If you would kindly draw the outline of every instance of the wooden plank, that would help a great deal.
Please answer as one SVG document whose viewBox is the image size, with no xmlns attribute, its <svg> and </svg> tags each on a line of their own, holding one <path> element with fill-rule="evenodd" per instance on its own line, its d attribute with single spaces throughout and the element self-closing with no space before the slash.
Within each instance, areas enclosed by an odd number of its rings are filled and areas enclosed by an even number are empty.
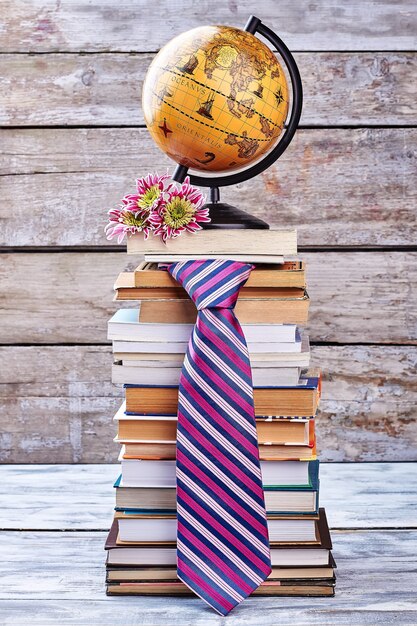
<svg viewBox="0 0 417 626">
<path fill-rule="evenodd" d="M 299 246 L 378 246 L 413 245 L 417 238 L 415 155 L 410 148 L 417 140 L 417 129 L 332 129 L 299 130 L 290 148 L 274 166 L 261 175 L 243 184 L 223 189 L 222 198 L 261 217 L 277 227 L 297 227 Z M 164 171 L 168 165 L 173 172 L 172 164 L 154 145 L 145 129 L 2 130 L 3 155 L 0 159 L 0 172 L 3 176 L 1 209 L 2 231 L 0 246 L 94 245 L 115 244 L 106 241 L 103 228 L 106 221 L 106 210 L 117 204 L 125 193 L 133 191 L 135 178 L 150 171 Z M 30 188 L 30 211 L 27 209 Z"/>
<path fill-rule="evenodd" d="M 14 347 L 0 347 L 0 360 L 7 365 L 0 373 L 0 400 L 2 405 L 3 427 L 0 437 L 0 461 L 8 463 L 30 462 L 35 463 L 96 463 L 116 461 L 119 448 L 113 441 L 115 427 L 111 420 L 122 400 L 123 391 L 110 383 L 111 347 L 76 346 L 70 347 Z M 317 420 L 318 445 L 321 461 L 382 461 L 417 460 L 417 436 L 415 425 L 417 348 L 408 346 L 312 346 L 313 364 L 321 367 L 324 373 L 323 395 Z"/>
<path fill-rule="evenodd" d="M 375 346 L 314 346 L 312 350 L 313 363 L 320 366 L 324 373 L 324 390 L 317 421 L 318 452 L 321 459 L 329 461 L 368 461 L 417 460 L 417 442 L 415 424 L 415 413 L 417 385 L 416 375 L 417 347 Z"/>
<path fill-rule="evenodd" d="M 217 614 L 209 609 L 197 598 L 148 597 L 108 598 L 104 595 L 104 533 L 7 533 L 0 534 L 2 586 L 0 592 L 0 611 L 5 624 L 25 624 L 29 615 L 32 624 L 101 624 L 115 626 L 127 623 L 154 626 L 162 621 L 173 626 L 188 624 L 219 626 L 220 622 Z M 334 553 L 338 566 L 335 598 L 249 598 L 228 616 L 227 623 L 233 626 L 275 626 L 279 615 L 279 624 L 285 626 L 333 626 L 337 624 L 353 626 L 391 626 L 394 621 L 402 626 L 415 625 L 416 621 L 414 557 L 417 546 L 417 533 L 408 531 L 333 532 Z"/>
<path fill-rule="evenodd" d="M 120 472 L 120 465 L 3 465 L 0 469 L 0 530 L 108 530 L 115 503 L 113 484 Z M 322 463 L 320 467 L 320 505 L 326 508 L 329 524 L 332 529 L 376 528 L 380 529 L 417 527 L 417 505 L 413 496 L 417 488 L 417 476 L 413 465 L 408 463 Z"/>
<path fill-rule="evenodd" d="M 4 253 L 0 255 L 0 279 L 7 297 L 0 313 L 0 342 L 5 344 L 22 343 L 98 343 L 106 341 L 106 325 L 109 317 L 116 307 L 112 302 L 112 285 L 119 272 L 125 267 L 135 268 L 139 260 L 119 253 L 79 252 L 55 253 Z M 303 254 L 301 258 L 307 262 L 307 284 L 311 300 L 309 329 L 311 341 L 398 343 L 417 343 L 417 288 L 417 253 L 391 252 L 325 252 Z"/>
<path fill-rule="evenodd" d="M 75 55 L 71 54 L 39 55 L 2 55 L 3 76 L 0 113 L 0 124 L 4 126 L 97 125 L 133 125 L 144 124 L 141 103 L 142 82 L 154 55 L 111 54 Z M 297 53 L 295 57 L 303 80 L 304 102 L 301 124 L 325 126 L 358 125 L 416 125 L 417 114 L 413 106 L 414 84 L 410 77 L 417 72 L 417 53 L 326 53 Z"/>
<path fill-rule="evenodd" d="M 185 623 L 218 626 L 219 618 L 198 600 L 183 598 L 181 604 L 179 598 L 153 598 L 148 597 L 136 598 L 104 598 L 92 601 L 63 600 L 21 601 L 17 602 L 6 600 L 0 602 L 0 609 L 13 624 L 25 624 L 29 614 L 31 624 L 42 626 L 51 625 L 69 625 L 77 626 L 87 623 L 114 626 L 125 626 L 127 617 L 131 622 L 145 626 L 153 626 L 160 623 L 162 611 L 165 619 L 169 619 L 170 626 L 181 626 Z M 382 602 L 379 595 L 371 593 L 368 601 L 371 605 L 369 609 L 347 607 L 335 610 L 336 605 L 333 598 L 327 598 L 327 605 L 321 605 L 317 599 L 311 598 L 308 603 L 300 598 L 263 598 L 246 600 L 244 605 L 228 617 L 228 626 L 276 626 L 278 612 L 281 626 L 291 626 L 295 623 L 299 626 L 332 626 L 336 623 L 345 626 L 392 626 L 393 622 L 402 626 L 415 626 L 417 617 L 416 612 L 410 605 L 412 598 L 402 607 L 401 599 L 394 598 L 393 602 L 389 601 L 384 608 L 376 606 Z M 365 582 L 372 588 L 372 582 L 368 577 Z M 381 595 L 385 598 L 385 587 Z M 192 618 L 193 622 L 184 622 Z M 351 581 L 356 582 L 353 575 Z"/>
<path fill-rule="evenodd" d="M 4 254 L 1 258 L 0 279 L 4 280 L 4 289 L 8 296 L 0 316 L 5 325 L 4 335 L 0 337 L 0 343 L 94 343 L 106 341 L 106 326 L 109 316 L 114 313 L 116 306 L 112 303 L 113 293 L 112 285 L 117 275 L 127 264 L 125 255 L 116 253 L 107 254 L 93 253 L 49 253 Z M 134 270 L 135 260 L 131 263 Z"/>
<path fill-rule="evenodd" d="M 416 11 L 412 0 L 348 3 L 338 0 L 331 2 L 312 3 L 307 0 L 277 5 L 273 1 L 267 0 L 257 5 L 249 0 L 225 3 L 219 0 L 194 5 L 186 0 L 161 0 L 156 3 L 128 0 L 116 3 L 112 0 L 103 0 L 97 3 L 67 1 L 56 3 L 51 0 L 2 0 L 0 16 L 7 26 L 0 32 L 0 51 L 109 51 L 143 51 L 156 50 L 177 34 L 205 23 L 223 23 L 243 28 L 250 14 L 255 10 L 264 23 L 277 32 L 291 49 L 302 50 L 402 50 L 415 49 Z"/>
</svg>

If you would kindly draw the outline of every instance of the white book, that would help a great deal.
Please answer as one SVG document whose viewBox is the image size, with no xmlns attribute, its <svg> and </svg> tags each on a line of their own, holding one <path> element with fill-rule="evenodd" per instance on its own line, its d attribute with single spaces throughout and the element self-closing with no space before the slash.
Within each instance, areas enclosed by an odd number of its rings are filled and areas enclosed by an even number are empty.
<svg viewBox="0 0 417 626">
<path fill-rule="evenodd" d="M 117 384 L 150 385 L 163 386 L 179 385 L 182 368 L 180 364 L 178 367 L 152 367 L 152 361 L 147 361 L 139 366 L 132 366 L 131 362 L 127 360 L 126 364 L 121 362 L 113 364 L 112 369 L 112 383 Z M 294 386 L 298 384 L 300 373 L 300 368 L 296 367 L 270 368 L 252 368 L 252 378 L 254 387 L 271 386 Z"/>
<path fill-rule="evenodd" d="M 185 355 L 188 345 L 188 341 L 169 342 L 157 341 L 129 341 L 113 340 L 113 350 L 115 353 L 124 352 L 130 352 L 147 353 L 151 352 L 163 354 L 164 353 L 172 353 Z M 298 329 L 296 335 L 296 340 L 293 342 L 277 342 L 273 341 L 269 342 L 252 340 L 247 338 L 246 340 L 248 348 L 250 354 L 254 354 L 263 353 L 263 354 L 272 353 L 288 354 L 295 353 L 300 354 L 302 350 L 302 341 Z"/>
<path fill-rule="evenodd" d="M 183 361 L 182 355 L 174 354 L 136 353 L 128 353 L 114 352 L 113 355 L 115 363 L 123 363 L 124 366 L 128 367 L 142 367 L 163 368 L 182 367 Z"/>
<path fill-rule="evenodd" d="M 276 255 L 259 255 L 253 254 L 249 255 L 241 254 L 234 254 L 230 255 L 224 254 L 216 254 L 210 253 L 209 258 L 212 260 L 225 260 L 238 261 L 244 263 L 253 263 L 258 265 L 263 263 L 268 264 L 280 265 L 284 263 L 284 256 Z M 145 262 L 160 263 L 164 263 L 179 262 L 197 260 L 206 260 L 208 257 L 207 253 L 203 255 L 195 254 L 181 254 L 177 255 L 160 253 L 150 254 L 144 254 Z"/>
<path fill-rule="evenodd" d="M 195 324 L 145 323 L 139 321 L 139 309 L 119 309 L 108 322 L 108 339 L 112 340 L 127 341 L 187 342 Z M 242 328 L 247 341 L 286 343 L 294 343 L 296 339 L 296 325 L 292 324 L 243 324 Z"/>
<path fill-rule="evenodd" d="M 177 560 L 177 552 L 176 548 L 157 547 L 136 547 L 132 548 L 128 547 L 116 547 L 108 549 L 107 565 L 134 565 L 142 567 L 145 566 L 167 566 L 171 565 L 176 566 Z"/>
<path fill-rule="evenodd" d="M 123 486 L 129 487 L 176 488 L 176 462 L 173 460 L 153 460 L 131 459 L 123 459 L 124 447 L 123 445 L 119 460 L 121 461 L 122 477 Z"/>
<path fill-rule="evenodd" d="M 252 369 L 259 367 L 264 368 L 276 368 L 289 367 L 308 368 L 310 363 L 310 352 L 309 339 L 307 335 L 303 332 L 301 346 L 301 352 L 297 353 L 249 353 Z M 123 352 L 114 350 L 113 355 L 115 361 L 122 361 L 124 365 L 141 366 L 146 362 L 149 366 L 158 367 L 182 367 L 184 356 L 183 354 L 168 353 L 136 352 Z"/>
<path fill-rule="evenodd" d="M 129 542 L 175 542 L 177 538 L 177 518 L 142 518 L 131 515 L 129 518 L 125 517 L 118 517 L 119 531 L 119 537 L 120 541 Z M 315 519 L 267 519 L 269 539 L 272 542 L 314 542 L 317 540 L 316 533 L 316 523 Z"/>
<path fill-rule="evenodd" d="M 115 565 L 158 566 L 176 566 L 177 558 L 177 553 L 176 548 L 160 547 L 147 547 L 122 547 L 110 548 L 108 551 L 108 565 Z M 297 547 L 279 548 L 272 547 L 270 551 L 272 565 L 276 567 L 315 566 L 324 566 L 329 564 L 329 550 L 321 547 L 301 548 Z"/>
<path fill-rule="evenodd" d="M 126 413 L 126 402 L 124 401 L 116 413 L 113 417 L 113 421 L 117 422 L 122 420 L 131 421 L 143 421 L 147 422 L 151 420 L 158 421 L 164 421 L 177 422 L 177 415 L 147 414 L 138 414 Z"/>
<path fill-rule="evenodd" d="M 133 487 L 172 488 L 176 486 L 175 465 L 175 460 L 159 460 L 123 459 L 125 449 L 123 445 L 119 458 L 121 462 L 122 476 L 123 485 L 127 487 Z M 264 486 L 309 486 L 309 461 L 260 461 L 263 483 Z"/>
<path fill-rule="evenodd" d="M 193 256 L 198 255 L 210 258 L 219 253 L 226 255 L 244 254 L 251 258 L 255 255 L 276 255 L 289 256 L 297 254 L 297 233 L 295 229 L 290 230 L 266 229 L 203 229 L 192 234 L 186 232 L 174 239 L 168 239 L 165 244 L 160 238 L 152 236 L 145 240 L 142 234 L 130 236 L 127 240 L 127 254 L 145 254 L 146 261 L 146 255 L 159 253 L 177 259 L 179 255 Z"/>
</svg>

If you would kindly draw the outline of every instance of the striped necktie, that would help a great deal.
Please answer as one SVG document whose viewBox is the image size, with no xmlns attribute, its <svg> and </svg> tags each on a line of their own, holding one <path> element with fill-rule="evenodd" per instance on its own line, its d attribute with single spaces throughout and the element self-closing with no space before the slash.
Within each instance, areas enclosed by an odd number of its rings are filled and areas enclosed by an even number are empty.
<svg viewBox="0 0 417 626">
<path fill-rule="evenodd" d="M 177 441 L 177 575 L 188 587 L 221 614 L 226 615 L 262 583 L 271 571 L 270 553 L 254 411 L 251 370 L 247 347 L 241 327 L 233 311 L 240 289 L 250 275 L 252 264 L 220 260 L 175 262 L 166 269 L 186 290 L 197 306 L 198 314 L 183 365 L 179 387 Z"/>
</svg>

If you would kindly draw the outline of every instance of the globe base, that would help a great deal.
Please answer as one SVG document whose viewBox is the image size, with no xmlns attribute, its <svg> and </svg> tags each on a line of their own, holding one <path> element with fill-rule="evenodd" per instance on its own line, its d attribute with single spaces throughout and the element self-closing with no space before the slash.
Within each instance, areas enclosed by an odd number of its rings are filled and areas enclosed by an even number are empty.
<svg viewBox="0 0 417 626">
<path fill-rule="evenodd" d="M 221 202 L 211 202 L 205 204 L 204 207 L 209 209 L 209 213 L 211 220 L 209 223 L 202 223 L 201 226 L 205 229 L 269 229 L 268 223 L 248 213 L 243 210 L 229 204 Z"/>
</svg>

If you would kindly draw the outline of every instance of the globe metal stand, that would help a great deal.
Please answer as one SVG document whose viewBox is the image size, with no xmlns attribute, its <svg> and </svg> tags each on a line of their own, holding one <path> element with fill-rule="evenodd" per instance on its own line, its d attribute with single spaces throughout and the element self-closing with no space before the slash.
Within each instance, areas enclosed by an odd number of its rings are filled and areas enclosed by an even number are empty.
<svg viewBox="0 0 417 626">
<path fill-rule="evenodd" d="M 301 114 L 303 96 L 301 78 L 294 58 L 284 42 L 270 29 L 262 23 L 260 19 L 251 15 L 244 29 L 252 34 L 258 33 L 266 38 L 276 49 L 284 60 L 291 80 L 293 101 L 290 118 L 282 137 L 276 146 L 261 160 L 243 171 L 221 176 L 207 177 L 190 174 L 190 181 L 193 185 L 210 188 L 210 202 L 206 203 L 205 207 L 209 208 L 211 221 L 202 227 L 209 229 L 268 229 L 269 225 L 262 220 L 234 206 L 220 202 L 220 187 L 241 183 L 259 174 L 272 165 L 283 153 L 289 145 L 298 126 Z M 176 181 L 182 183 L 188 173 L 188 167 L 178 164 L 172 177 Z"/>
</svg>

